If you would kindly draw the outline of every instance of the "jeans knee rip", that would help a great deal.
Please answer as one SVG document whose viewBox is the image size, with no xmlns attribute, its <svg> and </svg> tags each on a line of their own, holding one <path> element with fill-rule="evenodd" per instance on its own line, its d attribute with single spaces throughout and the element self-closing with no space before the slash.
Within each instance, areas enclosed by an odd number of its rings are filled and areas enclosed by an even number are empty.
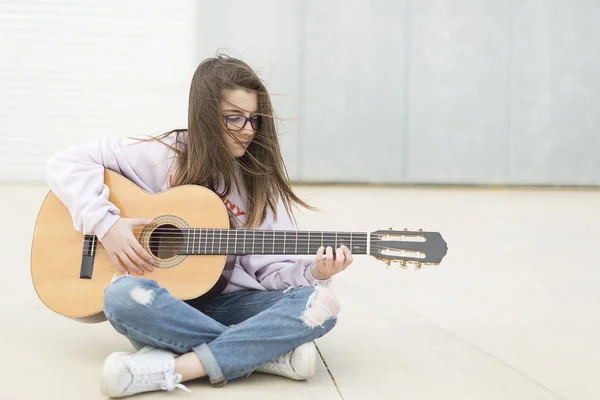
<svg viewBox="0 0 600 400">
<path fill-rule="evenodd" d="M 150 289 L 145 289 L 141 287 L 135 287 L 131 289 L 130 294 L 131 298 L 138 303 L 145 306 L 150 306 L 154 299 L 154 291 Z"/>
<path fill-rule="evenodd" d="M 308 300 L 305 311 L 301 316 L 302 321 L 310 328 L 321 326 L 328 320 L 336 317 L 340 309 L 339 303 L 332 291 L 327 288 L 318 285 L 315 290 Z"/>
</svg>

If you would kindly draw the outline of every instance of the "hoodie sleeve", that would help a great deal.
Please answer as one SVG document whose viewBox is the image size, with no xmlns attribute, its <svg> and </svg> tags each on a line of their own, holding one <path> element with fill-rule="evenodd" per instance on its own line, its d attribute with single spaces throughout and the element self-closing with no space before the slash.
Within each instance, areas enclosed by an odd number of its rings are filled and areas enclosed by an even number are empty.
<svg viewBox="0 0 600 400">
<path fill-rule="evenodd" d="M 290 287 L 295 287 L 317 285 L 329 287 L 331 283 L 331 278 L 326 280 L 319 280 L 314 278 L 310 272 L 310 268 L 315 262 L 315 256 L 303 257 L 288 255 L 249 255 L 241 257 L 240 262 L 242 266 L 249 274 L 254 275 L 260 284 L 268 290 L 284 290 Z M 297 230 L 296 226 L 293 223 L 281 200 L 278 206 L 278 220 L 275 222 L 271 213 L 269 211 L 268 221 L 271 221 L 260 227 L 260 229 L 269 230 Z"/>
<path fill-rule="evenodd" d="M 158 171 L 166 170 L 166 166 L 160 165 L 166 158 L 168 147 L 157 141 L 147 142 L 121 138 L 115 139 L 101 138 L 89 143 L 70 147 L 53 154 L 48 161 L 46 172 L 47 183 L 50 189 L 71 213 L 75 230 L 87 234 L 95 234 L 100 240 L 120 217 L 120 210 L 109 201 L 109 189 L 104 183 L 104 169 L 110 169 L 124 176 L 146 191 L 153 192 L 159 187 L 162 178 Z"/>
</svg>

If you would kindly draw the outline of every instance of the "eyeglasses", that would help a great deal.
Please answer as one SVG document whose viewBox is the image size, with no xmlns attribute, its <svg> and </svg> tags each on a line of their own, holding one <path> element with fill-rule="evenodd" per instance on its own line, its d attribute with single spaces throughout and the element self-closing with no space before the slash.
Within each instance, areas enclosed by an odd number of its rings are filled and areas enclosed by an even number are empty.
<svg viewBox="0 0 600 400">
<path fill-rule="evenodd" d="M 256 130 L 260 129 L 261 125 L 261 115 L 254 115 L 250 117 L 246 117 L 242 115 L 225 115 L 224 118 L 227 128 L 233 131 L 243 130 L 244 128 L 249 121 L 253 129 Z"/>
</svg>

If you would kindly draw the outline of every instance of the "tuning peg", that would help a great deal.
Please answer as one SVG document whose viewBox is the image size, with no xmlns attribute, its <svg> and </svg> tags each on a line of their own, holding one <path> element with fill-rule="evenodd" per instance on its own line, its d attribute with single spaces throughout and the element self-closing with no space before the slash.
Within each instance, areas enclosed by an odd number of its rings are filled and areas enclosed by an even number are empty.
<svg viewBox="0 0 600 400">
<path fill-rule="evenodd" d="M 388 230 L 393 230 L 393 228 L 391 227 L 389 227 Z"/>
<path fill-rule="evenodd" d="M 423 266 L 422 263 L 416 263 L 416 270 L 420 270 L 422 267 Z"/>
<path fill-rule="evenodd" d="M 407 268 L 407 264 L 406 261 L 402 261 L 400 264 L 403 269 L 406 269 Z"/>
<path fill-rule="evenodd" d="M 386 268 L 387 269 L 389 269 L 391 262 L 390 260 L 385 260 Z"/>
<path fill-rule="evenodd" d="M 422 228 L 417 230 L 420 232 L 423 232 L 423 229 Z"/>
<path fill-rule="evenodd" d="M 404 231 L 408 231 L 408 228 L 404 228 Z"/>
</svg>

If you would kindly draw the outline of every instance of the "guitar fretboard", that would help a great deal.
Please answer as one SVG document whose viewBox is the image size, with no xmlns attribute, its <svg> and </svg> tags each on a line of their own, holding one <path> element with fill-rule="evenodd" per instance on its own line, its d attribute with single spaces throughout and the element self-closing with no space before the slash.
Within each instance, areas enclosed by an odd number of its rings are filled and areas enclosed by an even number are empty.
<svg viewBox="0 0 600 400">
<path fill-rule="evenodd" d="M 342 244 L 350 248 L 353 254 L 367 254 L 368 234 L 363 232 L 345 232 L 257 230 L 207 228 L 193 228 L 182 231 L 183 244 L 180 250 L 180 254 L 204 255 L 211 254 L 227 254 L 232 255 L 255 254 L 287 254 L 310 255 L 315 254 L 320 246 L 331 246 L 334 250 Z"/>
</svg>

